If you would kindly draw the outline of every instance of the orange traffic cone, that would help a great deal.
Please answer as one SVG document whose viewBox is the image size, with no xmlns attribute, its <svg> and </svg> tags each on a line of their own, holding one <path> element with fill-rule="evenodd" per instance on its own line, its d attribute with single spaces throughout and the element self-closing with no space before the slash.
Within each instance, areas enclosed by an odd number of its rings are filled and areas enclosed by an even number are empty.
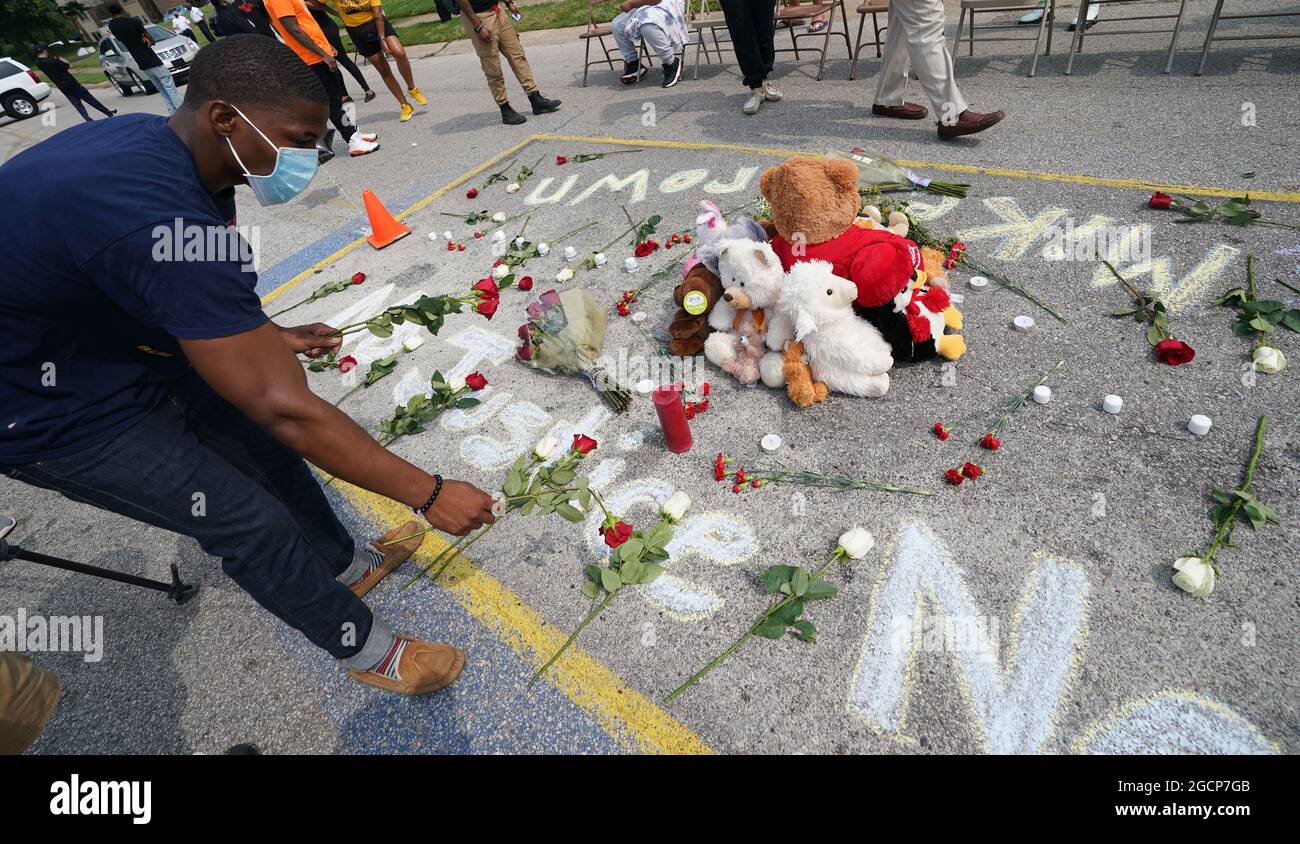
<svg viewBox="0 0 1300 844">
<path fill-rule="evenodd" d="M 370 189 L 365 189 L 363 193 L 363 200 L 369 220 L 372 233 L 367 239 L 374 248 L 381 249 L 387 246 L 411 233 L 411 229 L 397 221 Z"/>
</svg>

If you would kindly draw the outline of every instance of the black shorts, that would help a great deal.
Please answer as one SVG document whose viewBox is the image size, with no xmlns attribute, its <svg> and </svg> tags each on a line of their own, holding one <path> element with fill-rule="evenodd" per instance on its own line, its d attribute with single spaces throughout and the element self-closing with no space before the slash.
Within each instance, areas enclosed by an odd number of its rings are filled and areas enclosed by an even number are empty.
<svg viewBox="0 0 1300 844">
<path fill-rule="evenodd" d="M 364 57 L 369 58 L 382 51 L 382 47 L 376 29 L 376 22 L 372 20 L 364 24 L 357 26 L 347 26 L 346 29 L 358 52 Z M 395 34 L 395 30 L 387 18 L 383 16 L 386 36 Z"/>
</svg>

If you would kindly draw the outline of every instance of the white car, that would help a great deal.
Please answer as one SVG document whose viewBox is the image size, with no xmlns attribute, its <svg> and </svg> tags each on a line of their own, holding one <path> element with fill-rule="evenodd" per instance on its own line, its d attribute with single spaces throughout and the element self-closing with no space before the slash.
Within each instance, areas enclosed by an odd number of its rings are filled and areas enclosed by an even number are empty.
<svg viewBox="0 0 1300 844">
<path fill-rule="evenodd" d="M 128 97 L 138 89 L 147 94 L 156 93 L 155 86 L 143 74 L 135 61 L 123 45 L 110 35 L 102 39 L 98 44 L 101 67 L 109 81 L 120 94 Z M 170 72 L 176 85 L 182 85 L 187 79 L 189 66 L 200 47 L 194 40 L 151 23 L 145 23 L 145 30 L 153 42 L 153 50 Z"/>
<path fill-rule="evenodd" d="M 30 118 L 39 113 L 40 109 L 38 103 L 50 96 L 51 87 L 40 79 L 35 72 L 14 59 L 6 57 L 0 59 L 0 106 L 6 115 L 16 120 Z"/>
</svg>

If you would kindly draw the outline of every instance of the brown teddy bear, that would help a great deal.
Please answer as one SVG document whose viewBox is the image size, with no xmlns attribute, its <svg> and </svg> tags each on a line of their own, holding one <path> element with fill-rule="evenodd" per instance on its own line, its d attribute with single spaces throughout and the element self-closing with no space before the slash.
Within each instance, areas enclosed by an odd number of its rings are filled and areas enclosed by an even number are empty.
<svg viewBox="0 0 1300 844">
<path fill-rule="evenodd" d="M 702 349 L 706 339 L 713 330 L 709 324 L 708 315 L 724 293 L 721 279 L 701 263 L 696 263 L 687 273 L 682 283 L 677 286 L 674 292 L 674 299 L 678 309 L 669 327 L 671 352 L 674 356 L 687 357 L 698 354 Z"/>
</svg>

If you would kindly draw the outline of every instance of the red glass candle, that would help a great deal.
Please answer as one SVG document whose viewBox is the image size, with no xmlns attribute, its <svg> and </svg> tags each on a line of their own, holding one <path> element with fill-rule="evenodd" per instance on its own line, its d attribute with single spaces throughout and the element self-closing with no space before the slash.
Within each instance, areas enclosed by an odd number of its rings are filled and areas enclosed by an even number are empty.
<svg viewBox="0 0 1300 844">
<path fill-rule="evenodd" d="M 658 387 L 651 396 L 656 409 L 668 449 L 676 454 L 688 451 L 692 445 L 693 440 L 680 394 L 678 384 Z"/>
</svg>

